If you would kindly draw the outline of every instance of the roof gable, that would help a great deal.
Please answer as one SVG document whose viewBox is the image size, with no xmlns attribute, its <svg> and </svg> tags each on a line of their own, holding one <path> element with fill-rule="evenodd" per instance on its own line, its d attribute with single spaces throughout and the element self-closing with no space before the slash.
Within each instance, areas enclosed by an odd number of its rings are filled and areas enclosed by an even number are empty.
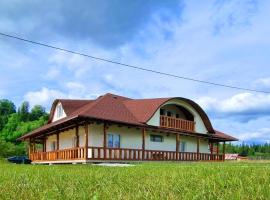
<svg viewBox="0 0 270 200">
<path fill-rule="evenodd" d="M 66 115 L 69 116 L 74 112 L 83 106 L 87 104 L 89 104 L 93 102 L 93 100 L 82 100 L 64 99 L 56 99 L 53 103 L 51 109 L 49 118 L 48 123 L 51 123 L 53 119 L 56 108 L 56 107 L 58 104 L 60 102 Z"/>
</svg>

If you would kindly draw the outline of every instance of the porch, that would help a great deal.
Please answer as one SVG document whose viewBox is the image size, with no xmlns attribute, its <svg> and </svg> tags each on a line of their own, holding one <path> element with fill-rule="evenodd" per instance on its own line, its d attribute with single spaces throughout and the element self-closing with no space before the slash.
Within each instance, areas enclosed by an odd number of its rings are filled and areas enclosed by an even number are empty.
<svg viewBox="0 0 270 200">
<path fill-rule="evenodd" d="M 45 152 L 36 152 L 30 153 L 30 159 L 34 161 L 34 163 L 43 163 L 57 161 L 67 161 L 74 162 L 78 161 L 83 162 L 87 162 L 110 161 L 164 161 L 224 161 L 224 154 L 214 153 L 209 153 L 187 152 L 166 151 L 148 150 L 139 149 L 117 148 L 91 147 L 86 148 L 84 147 L 78 147 L 74 148 L 53 151 Z"/>
</svg>

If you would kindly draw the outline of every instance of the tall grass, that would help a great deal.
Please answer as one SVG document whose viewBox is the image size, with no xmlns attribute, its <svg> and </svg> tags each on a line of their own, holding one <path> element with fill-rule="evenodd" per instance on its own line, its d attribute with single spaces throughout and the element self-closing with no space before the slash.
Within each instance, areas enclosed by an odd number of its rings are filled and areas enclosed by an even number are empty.
<svg viewBox="0 0 270 200">
<path fill-rule="evenodd" d="M 0 164 L 0 199 L 106 199 L 210 199 L 270 199 L 270 167 L 269 163 L 248 162 L 244 163 L 152 163 L 138 164 L 133 167 L 107 167 L 88 165 L 61 165 L 45 166 L 21 165 L 9 164 L 2 161 Z"/>
</svg>

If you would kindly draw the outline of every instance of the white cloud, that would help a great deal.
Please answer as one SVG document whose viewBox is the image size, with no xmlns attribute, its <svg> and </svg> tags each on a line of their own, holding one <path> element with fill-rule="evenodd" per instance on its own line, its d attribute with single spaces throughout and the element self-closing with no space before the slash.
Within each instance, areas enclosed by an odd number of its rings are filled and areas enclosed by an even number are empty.
<svg viewBox="0 0 270 200">
<path fill-rule="evenodd" d="M 198 99 L 198 103 L 204 108 L 209 111 L 214 111 L 224 113 L 232 113 L 259 112 L 263 112 L 266 110 L 270 111 L 270 95 L 266 94 L 244 93 L 240 93 L 225 99 L 221 99 L 210 97 L 202 97 Z"/>
<path fill-rule="evenodd" d="M 255 81 L 254 84 L 258 86 L 260 88 L 265 87 L 269 87 L 270 89 L 270 77 L 266 77 L 268 78 L 261 78 Z"/>
<path fill-rule="evenodd" d="M 238 135 L 238 137 L 241 141 L 252 142 L 250 141 L 263 142 L 269 142 L 270 140 L 270 128 L 261 128 L 256 131 L 252 132 L 245 132 Z"/>
<path fill-rule="evenodd" d="M 45 75 L 44 78 L 47 79 L 51 80 L 52 79 L 56 79 L 60 74 L 61 73 L 59 69 L 52 68 L 50 69 L 49 70 Z"/>
<path fill-rule="evenodd" d="M 45 106 L 48 110 L 55 99 L 94 99 L 104 93 L 100 92 L 96 92 L 95 90 L 91 90 L 94 92 L 92 92 L 86 88 L 83 84 L 76 82 L 68 82 L 64 84 L 64 86 L 63 91 L 52 89 L 46 87 L 42 87 L 40 90 L 36 91 L 31 91 L 27 92 L 24 96 L 24 100 L 28 101 L 30 104 L 30 106 L 39 105 Z"/>
<path fill-rule="evenodd" d="M 49 107 L 51 103 L 54 99 L 65 98 L 68 96 L 59 90 L 49 89 L 45 87 L 44 87 L 39 91 L 32 91 L 28 92 L 24 95 L 24 99 L 27 101 L 29 101 L 30 105 L 33 106 L 38 104 L 41 105 L 48 107 Z"/>
</svg>

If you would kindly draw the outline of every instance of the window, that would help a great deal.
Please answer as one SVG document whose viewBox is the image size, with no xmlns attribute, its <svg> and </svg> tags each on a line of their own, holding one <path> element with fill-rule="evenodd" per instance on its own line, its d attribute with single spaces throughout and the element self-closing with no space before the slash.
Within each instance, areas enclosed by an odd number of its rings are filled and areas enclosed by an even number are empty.
<svg viewBox="0 0 270 200">
<path fill-rule="evenodd" d="M 153 142 L 163 142 L 163 136 L 159 135 L 150 135 L 150 141 Z"/>
<path fill-rule="evenodd" d="M 56 141 L 53 141 L 51 144 L 51 150 L 54 151 L 56 150 Z"/>
<path fill-rule="evenodd" d="M 186 152 L 186 142 L 182 141 L 179 143 L 180 146 L 179 150 L 180 148 L 180 152 Z"/>
<path fill-rule="evenodd" d="M 108 140 L 107 143 L 107 147 L 112 148 L 120 148 L 120 135 L 118 134 L 108 134 L 108 138 L 107 136 Z"/>
<path fill-rule="evenodd" d="M 175 115 L 176 118 L 180 118 L 180 115 L 178 114 Z"/>
<path fill-rule="evenodd" d="M 57 106 L 56 113 L 57 111 L 56 115 L 57 113 L 57 118 L 61 118 L 63 115 L 63 111 L 64 113 L 62 105 L 60 104 Z"/>
<path fill-rule="evenodd" d="M 160 115 L 164 115 L 165 114 L 165 110 L 164 109 L 160 109 Z"/>
<path fill-rule="evenodd" d="M 73 147 L 77 147 L 77 137 L 75 137 L 77 136 L 73 137 L 72 143 L 73 145 Z M 79 141 L 79 138 L 78 139 Z"/>
<path fill-rule="evenodd" d="M 172 116 L 172 113 L 170 111 L 167 111 L 167 116 L 170 116 L 168 117 Z"/>
</svg>

